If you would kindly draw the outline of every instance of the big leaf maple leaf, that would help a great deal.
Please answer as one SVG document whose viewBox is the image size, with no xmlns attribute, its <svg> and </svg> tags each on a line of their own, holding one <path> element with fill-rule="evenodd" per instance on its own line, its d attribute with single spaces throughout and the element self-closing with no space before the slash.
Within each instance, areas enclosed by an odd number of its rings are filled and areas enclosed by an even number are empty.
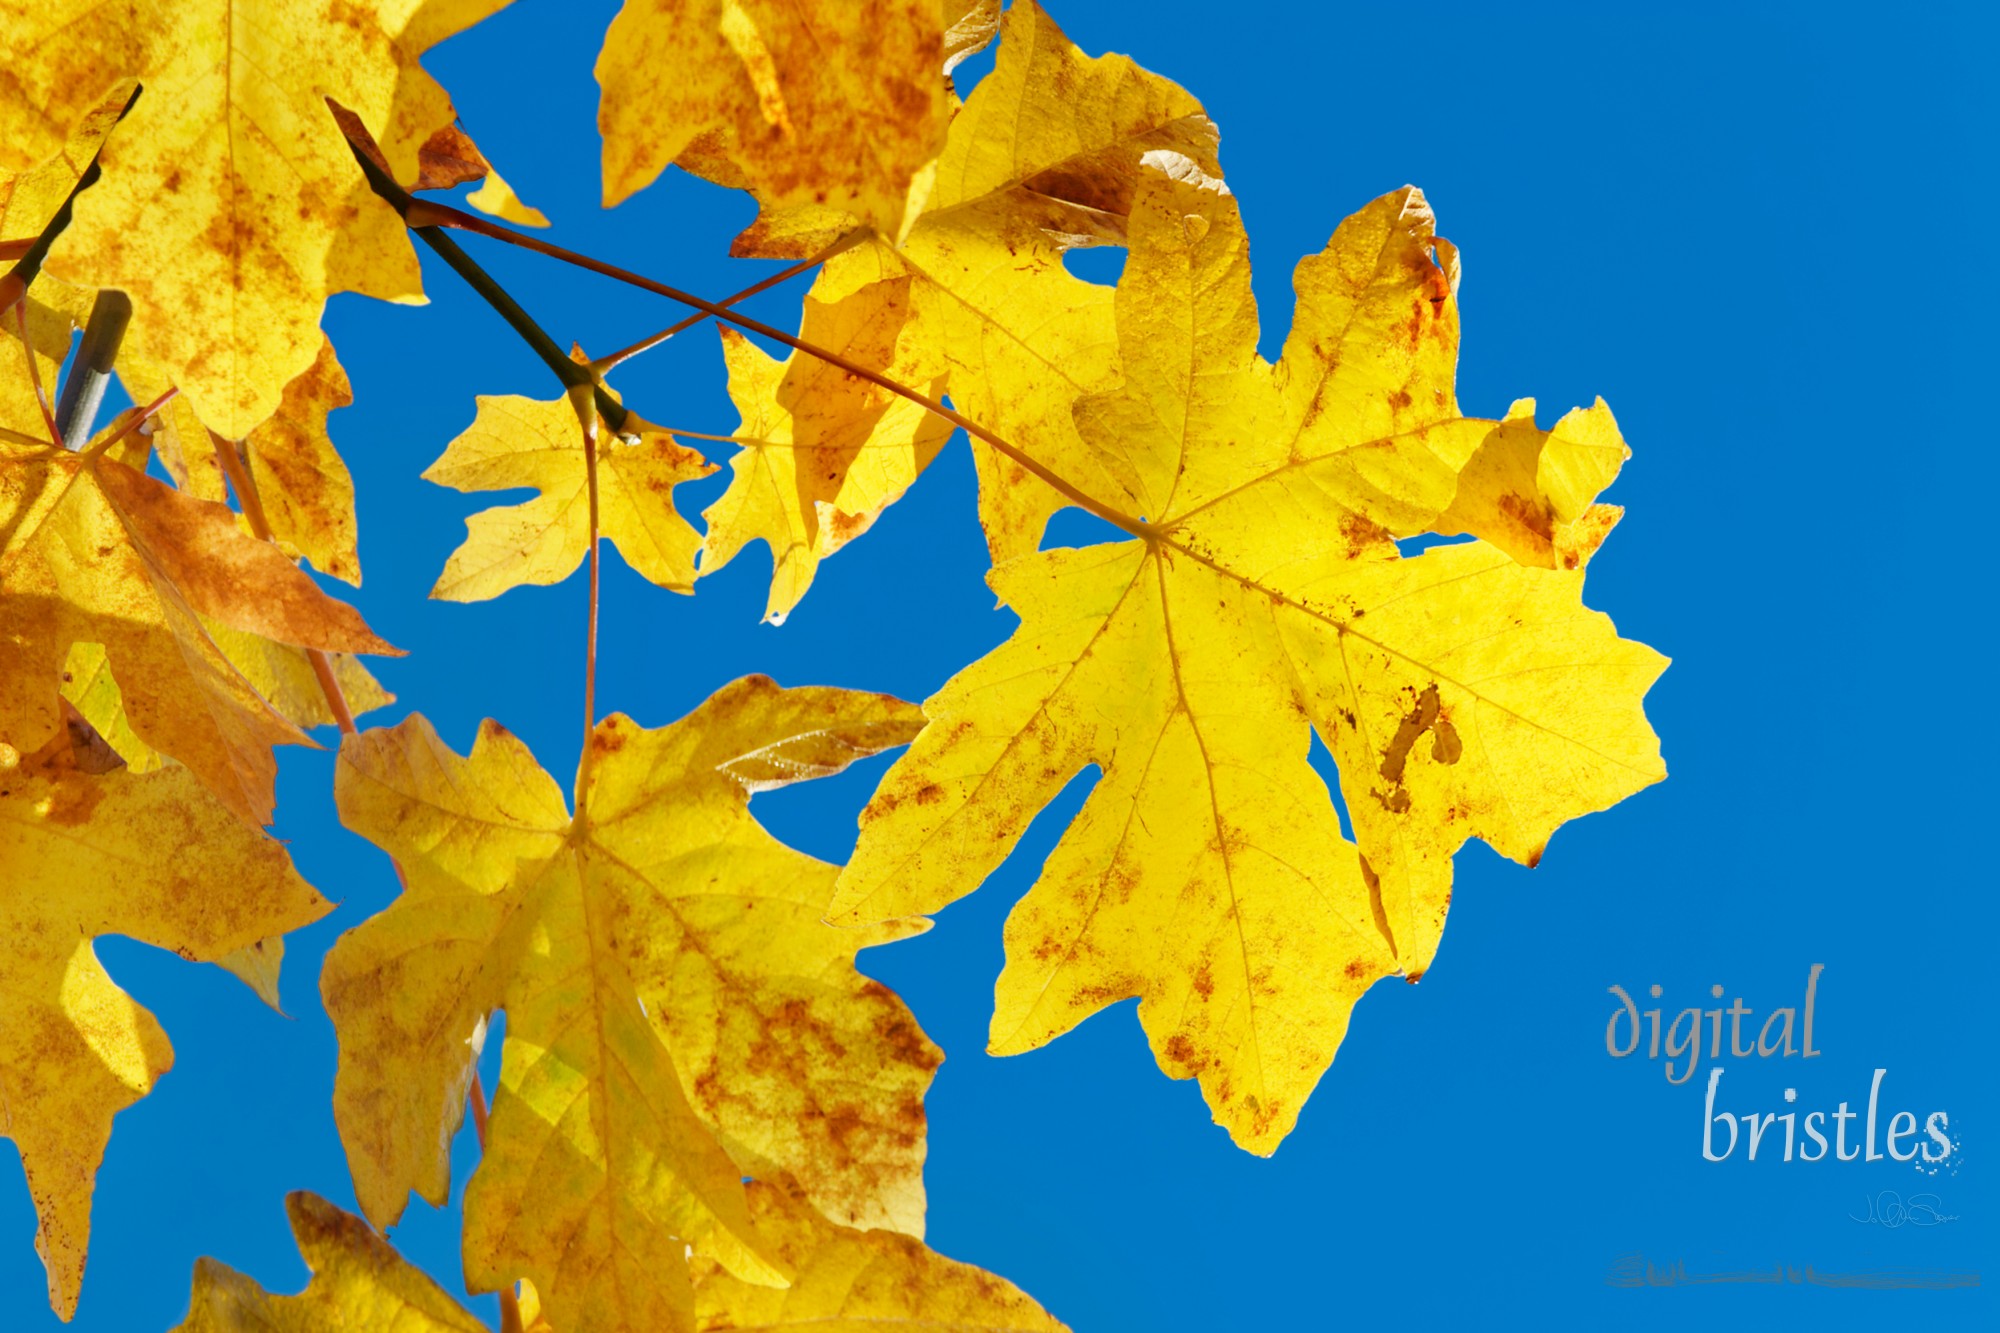
<svg viewBox="0 0 2000 1333">
<path fill-rule="evenodd" d="M 783 1282 L 784 1266 L 755 1232 L 740 1183 L 745 1175 L 788 1177 L 837 1221 L 921 1230 L 922 1097 L 940 1057 L 895 996 L 853 969 L 856 949 L 908 936 L 925 923 L 899 922 L 851 935 L 819 920 L 836 870 L 776 842 L 747 812 L 750 793 L 830 773 L 915 734 L 917 709 L 881 695 L 778 687 L 756 676 L 727 687 L 678 724 L 648 731 L 617 715 L 599 724 L 588 744 L 577 814 L 516 738 L 488 722 L 467 759 L 450 752 L 420 718 L 346 741 L 335 780 L 342 820 L 399 859 L 409 887 L 388 910 L 345 936 L 329 955 L 321 985 L 342 1046 L 334 1107 L 364 1210 L 380 1225 L 397 1218 L 411 1189 L 440 1204 L 450 1187 L 446 1145 L 460 1118 L 476 1052 L 471 1042 L 493 1010 L 507 1011 L 507 1037 L 484 1158 L 468 1189 L 464 1256 L 471 1281 L 488 1289 L 525 1276 L 543 1295 L 557 1327 L 636 1331 L 689 1326 L 688 1247 L 753 1281 Z"/>
<path fill-rule="evenodd" d="M 1243 1147 L 1272 1152 L 1336 1052 L 1355 1000 L 1377 978 L 1399 970 L 1414 981 L 1431 962 L 1449 897 L 1451 853 L 1472 836 L 1532 865 L 1553 828 L 1665 776 L 1640 701 L 1665 661 L 1581 606 L 1581 568 L 1532 568 L 1477 540 L 1403 559 L 1390 534 L 1418 532 L 1453 510 L 1447 530 L 1519 532 L 1518 513 L 1580 513 L 1579 485 L 1616 431 L 1600 406 L 1556 432 L 1460 417 L 1453 395 L 1457 310 L 1421 194 L 1398 190 L 1343 223 L 1324 252 L 1299 266 L 1297 319 L 1279 365 L 1260 359 L 1246 245 L 1233 199 L 1185 161 L 1163 159 L 1141 186 L 1117 312 L 1126 384 L 1077 404 L 1077 425 L 1139 502 L 1134 514 L 1098 507 L 1134 535 L 1130 542 L 1028 554 L 994 570 L 993 587 L 1022 620 L 1013 637 L 926 702 L 927 728 L 871 801 L 830 915 L 850 922 L 930 911 L 976 887 L 1075 772 L 1096 763 L 1103 776 L 1010 921 L 990 1040 L 998 1054 L 1040 1046 L 1108 1004 L 1132 995 L 1163 1071 L 1199 1080 L 1215 1117 Z M 1344 839 L 1327 789 L 1308 762 L 1308 724 L 1331 748 L 1359 846 Z M 1520 459 L 1550 455 L 1546 473 Z"/>
<path fill-rule="evenodd" d="M 592 465 L 579 421 L 567 397 L 543 402 L 516 396 L 479 396 L 474 421 L 424 473 L 425 479 L 466 492 L 532 487 L 541 492 L 533 501 L 481 511 L 468 520 L 468 538 L 451 556 L 431 594 L 456 601 L 484 600 L 524 584 L 554 584 L 570 576 L 587 557 L 590 537 L 589 472 Z M 715 470 L 700 454 L 679 444 L 667 433 L 647 428 L 630 441 L 606 432 L 595 446 L 600 531 L 641 575 L 659 586 L 686 593 L 692 589 L 700 537 L 673 506 L 672 490 Z"/>
<path fill-rule="evenodd" d="M 0 165 L 40 162 L 114 89 L 138 81 L 143 94 L 103 147 L 101 180 L 78 198 L 74 219 L 48 256 L 50 274 L 88 288 L 120 288 L 135 305 L 126 347 L 190 395 L 205 424 L 237 440 L 275 411 L 283 387 L 311 366 L 322 345 L 318 322 L 327 297 L 346 290 L 404 302 L 422 299 L 417 261 L 401 222 L 367 187 L 326 99 L 350 108 L 373 133 L 399 181 L 417 181 L 419 148 L 455 115 L 447 96 L 418 62 L 429 47 L 502 7 L 506 0 L 371 0 L 328 8 L 314 0 L 140 0 L 116 6 L 81 0 L 0 0 L 0 48 L 8 53 L 7 74 L 0 78 L 0 120 L 9 126 Z"/>
<path fill-rule="evenodd" d="M 103 646 L 130 724 L 145 744 L 180 761 L 229 807 L 258 825 L 271 819 L 276 744 L 305 743 L 301 732 L 267 703 L 204 629 L 203 618 L 265 639 L 335 652 L 396 653 L 368 629 L 354 609 L 331 599 L 274 546 L 242 532 L 228 507 L 181 493 L 118 461 L 119 447 L 72 452 L 54 445 L 0 441 L 0 605 L 7 612 L 0 634 L 0 737 L 22 749 L 39 748 L 60 726 L 59 679 L 74 643 Z"/>
<path fill-rule="evenodd" d="M 0 925 L 9 944 L 0 965 L 0 1131 L 16 1143 L 40 1221 L 36 1244 L 47 1268 L 51 1305 L 65 1321 L 75 1312 L 87 1252 L 92 1186 L 117 1113 L 146 1095 L 172 1064 L 172 1049 L 156 1020 L 115 985 L 97 959 L 91 942 L 100 935 L 127 935 L 195 960 L 218 962 L 258 941 L 309 924 L 331 909 L 295 872 L 282 845 L 245 827 L 180 767 L 147 774 L 81 772 L 66 733 L 30 757 L 0 744 Z"/>
<path fill-rule="evenodd" d="M 1077 278 L 1063 266 L 1064 251 L 1081 244 L 1121 244 L 1145 153 L 1176 152 L 1214 173 L 1217 130 L 1190 93 L 1120 56 L 1086 57 L 1033 0 L 1009 8 L 995 65 L 952 123 L 927 206 L 901 244 L 880 233 L 829 260 L 808 297 L 805 338 L 823 344 L 832 331 L 847 357 L 914 388 L 932 388 L 941 376 L 957 409 L 1088 492 L 1129 506 L 1134 501 L 1077 433 L 1070 408 L 1077 399 L 1118 383 L 1112 289 Z M 767 405 L 745 417 L 788 417 L 795 423 L 790 447 L 811 455 L 812 463 L 779 461 L 783 443 L 761 440 L 732 462 L 739 472 L 790 470 L 785 503 L 728 512 L 710 554 L 762 537 L 777 557 L 770 612 L 780 614 L 805 591 L 799 574 L 830 552 L 841 526 L 811 517 L 820 513 L 872 517 L 896 499 L 937 450 L 911 450 L 909 425 L 870 392 L 840 376 L 812 372 L 799 355 L 766 389 Z M 1036 548 L 1049 515 L 1071 501 L 1015 460 L 976 442 L 981 518 L 996 562 Z M 738 253 L 793 257 L 811 254 L 854 223 L 799 214 L 766 215 L 737 241 Z M 740 400 L 751 385 L 732 357 L 732 391 Z M 899 465 L 892 478 L 879 478 L 884 457 Z"/>
</svg>

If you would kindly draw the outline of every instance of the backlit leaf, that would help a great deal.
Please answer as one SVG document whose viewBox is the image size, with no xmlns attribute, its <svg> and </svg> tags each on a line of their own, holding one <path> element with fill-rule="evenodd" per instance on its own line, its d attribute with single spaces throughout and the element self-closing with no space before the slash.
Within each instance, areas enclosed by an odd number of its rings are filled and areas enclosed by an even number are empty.
<svg viewBox="0 0 2000 1333">
<path fill-rule="evenodd" d="M 1325 252 L 1300 264 L 1295 323 L 1280 365 L 1260 359 L 1245 240 L 1233 199 L 1185 160 L 1163 157 L 1140 187 L 1116 306 L 1125 384 L 1077 403 L 1077 427 L 1139 504 L 1137 515 L 1101 508 L 1134 535 L 1128 542 L 1026 554 L 996 568 L 990 582 L 1022 621 L 1013 637 L 926 702 L 927 729 L 877 791 L 830 915 L 858 922 L 932 911 L 978 886 L 1073 775 L 1094 763 L 1103 776 L 1009 922 L 989 1046 L 1006 1054 L 1042 1045 L 1109 1004 L 1134 995 L 1157 1062 L 1173 1078 L 1197 1077 L 1216 1119 L 1246 1149 L 1274 1151 L 1340 1044 L 1355 1000 L 1381 975 L 1419 976 L 1431 964 L 1449 900 L 1451 855 L 1471 836 L 1531 865 L 1558 824 L 1609 805 L 1665 775 L 1640 700 L 1666 661 L 1581 605 L 1582 570 L 1530 568 L 1482 541 L 1402 557 L 1391 537 L 1444 527 L 1522 538 L 1510 495 L 1559 514 L 1581 512 L 1624 450 L 1604 411 L 1544 434 L 1527 422 L 1466 422 L 1453 400 L 1457 307 L 1422 196 L 1409 188 L 1381 198 L 1342 224 Z M 1334 755 L 1357 842 L 1345 839 L 1326 787 L 1307 761 L 1310 726 Z M 1550 460 L 1523 498 L 1511 487 L 1518 454 Z"/>
<path fill-rule="evenodd" d="M 588 465 L 582 428 L 569 401 L 480 396 L 475 421 L 424 474 L 428 480 L 468 492 L 531 486 L 541 493 L 529 502 L 484 511 L 468 519 L 468 539 L 452 554 L 431 595 L 453 601 L 486 600 L 518 585 L 559 583 L 583 564 L 589 546 Z M 672 489 L 714 471 L 700 453 L 680 445 L 667 433 L 649 428 L 630 442 L 604 431 L 596 445 L 601 531 L 640 574 L 661 587 L 690 592 L 695 577 L 694 560 L 701 538 L 673 507 Z"/>
<path fill-rule="evenodd" d="M 294 1296 L 272 1295 L 250 1278 L 209 1257 L 196 1261 L 188 1314 L 174 1333 L 363 1333 L 490 1333 L 484 1325 L 419 1269 L 410 1264 L 362 1221 L 313 1194 L 298 1192 L 286 1197 L 287 1212 L 301 1252 L 313 1274 L 305 1290 Z"/>
<path fill-rule="evenodd" d="M 705 576 L 723 567 L 751 540 L 771 546 L 775 571 L 765 619 L 780 624 L 810 586 L 819 563 L 862 532 L 911 485 L 950 436 L 951 423 L 920 406 L 801 351 L 778 363 L 726 325 L 722 330 L 732 395 L 741 417 L 736 434 L 743 448 L 730 460 L 734 476 L 727 492 L 703 514 L 709 526 L 702 546 L 701 573 Z M 887 289 L 828 307 L 808 296 L 801 337 L 866 364 L 884 365 L 894 378 L 937 396 L 945 385 L 936 357 L 894 345 L 908 330 L 907 282 L 893 282 Z"/>
<path fill-rule="evenodd" d="M 180 766 L 145 774 L 82 771 L 65 732 L 32 756 L 0 744 L 0 915 L 9 944 L 0 971 L 0 1130 L 17 1145 L 40 1222 L 36 1245 L 48 1269 L 50 1304 L 66 1320 L 75 1310 L 88 1244 L 92 1186 L 117 1112 L 141 1099 L 172 1065 L 172 1049 L 156 1020 L 115 985 L 98 961 L 91 942 L 99 935 L 127 935 L 197 961 L 218 961 L 262 939 L 310 924 L 331 909 L 294 871 L 281 844 L 247 828 Z"/>
<path fill-rule="evenodd" d="M 408 879 L 403 897 L 344 938 L 329 955 L 321 986 L 342 1044 L 334 1107 L 364 1210 L 381 1226 L 397 1219 L 411 1190 L 441 1205 L 449 1187 L 448 1155 L 487 1015 L 505 1009 L 508 1029 L 484 1158 L 467 1191 L 465 1257 L 470 1281 L 487 1290 L 521 1277 L 534 1283 L 556 1326 L 620 1332 L 689 1326 L 688 1247 L 753 1283 L 784 1283 L 787 1266 L 753 1224 L 740 1182 L 745 1175 L 793 1180 L 817 1208 L 850 1225 L 921 1231 L 924 1092 L 940 1057 L 894 995 L 854 970 L 855 950 L 905 937 L 926 923 L 905 920 L 850 934 L 820 921 L 836 869 L 777 843 L 747 812 L 750 793 L 832 773 L 915 733 L 916 709 L 880 695 L 778 687 L 756 676 L 727 687 L 679 724 L 649 731 L 618 715 L 599 723 L 590 741 L 577 815 L 519 741 L 490 721 L 462 760 L 419 718 L 346 741 L 335 781 L 343 821 L 396 856 Z"/>
<path fill-rule="evenodd" d="M 749 188 L 768 211 L 806 207 L 853 218 L 894 238 L 923 206 L 950 112 L 940 0 L 851 0 L 835 5 L 803 6 L 780 0 L 627 0 L 610 27 L 598 63 L 605 203 L 616 204 L 648 184 L 672 161 L 720 183 Z"/>
<path fill-rule="evenodd" d="M 22 750 L 39 748 L 59 728 L 61 676 L 74 643 L 102 645 L 133 730 L 146 745 L 178 759 L 227 806 L 255 824 L 269 823 L 275 767 L 271 746 L 305 741 L 298 729 L 272 708 L 205 630 L 203 619 L 266 639 L 336 652 L 396 652 L 370 632 L 352 608 L 332 600 L 276 548 L 241 531 L 230 509 L 175 491 L 102 452 L 72 453 L 55 446 L 0 442 L 0 608 L 0 737 Z"/>
</svg>

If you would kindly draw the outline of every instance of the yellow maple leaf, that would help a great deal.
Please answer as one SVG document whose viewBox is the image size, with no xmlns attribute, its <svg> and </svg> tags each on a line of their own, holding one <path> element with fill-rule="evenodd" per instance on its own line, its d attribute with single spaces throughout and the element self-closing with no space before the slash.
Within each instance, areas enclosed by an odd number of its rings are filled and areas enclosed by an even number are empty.
<svg viewBox="0 0 2000 1333">
<path fill-rule="evenodd" d="M 1063 252 L 1079 244 L 1123 243 L 1133 192 L 1147 152 L 1178 152 L 1212 173 L 1217 134 L 1197 100 L 1122 56 L 1086 57 L 1032 0 L 1008 9 L 996 63 L 952 124 L 927 207 L 900 246 L 880 235 L 829 260 L 808 297 L 806 338 L 866 330 L 843 348 L 852 360 L 918 388 L 946 377 L 954 407 L 1090 494 L 1127 506 L 1136 503 L 1076 432 L 1070 405 L 1118 382 L 1112 289 L 1081 280 L 1064 268 Z M 731 550 L 760 535 L 778 556 L 770 608 L 780 612 L 801 596 L 819 537 L 810 518 L 822 509 L 872 517 L 899 495 L 936 449 L 911 454 L 908 424 L 842 376 L 808 373 L 801 362 L 783 381 L 764 380 L 766 404 L 755 414 L 812 424 L 809 442 L 840 441 L 839 452 L 857 458 L 887 457 L 900 465 L 886 481 L 857 489 L 848 469 L 791 465 L 786 502 L 711 516 L 730 520 L 710 545 Z M 1015 461 L 975 442 L 982 523 L 996 562 L 1036 549 L 1049 515 L 1073 501 Z M 736 253 L 792 257 L 812 254 L 852 222 L 820 226 L 807 214 L 766 214 L 737 240 Z M 738 473 L 787 467 L 767 443 L 733 461 Z M 732 391 L 740 402 L 751 385 L 732 354 Z"/>
<path fill-rule="evenodd" d="M 24 750 L 40 747 L 59 728 L 61 676 L 74 643 L 101 644 L 120 688 L 127 719 L 140 741 L 179 760 L 230 808 L 254 823 L 269 823 L 277 744 L 310 742 L 271 706 L 204 629 L 203 618 L 261 638 L 334 652 L 396 653 L 370 632 L 352 608 L 328 598 L 278 549 L 239 530 L 233 511 L 164 486 L 98 448 L 74 454 L 55 445 L 0 440 L 0 605 L 0 737 Z"/>
<path fill-rule="evenodd" d="M 1044 1044 L 1108 1004 L 1134 995 L 1157 1062 L 1173 1078 L 1198 1077 L 1215 1117 L 1244 1148 L 1272 1152 L 1334 1056 L 1356 999 L 1377 978 L 1398 970 L 1414 980 L 1430 963 L 1449 897 L 1451 853 L 1471 836 L 1532 865 L 1553 828 L 1665 776 L 1640 700 L 1666 662 L 1581 606 L 1582 570 L 1528 568 L 1482 541 L 1401 557 L 1390 535 L 1422 531 L 1463 496 L 1475 532 L 1510 521 L 1480 469 L 1520 452 L 1519 421 L 1496 456 L 1466 448 L 1504 423 L 1463 423 L 1451 391 L 1458 331 L 1449 260 L 1418 191 L 1395 191 L 1341 224 L 1325 252 L 1300 264 L 1296 322 L 1278 366 L 1260 359 L 1246 243 L 1232 198 L 1177 158 L 1142 181 L 1116 307 L 1126 384 L 1077 404 L 1078 427 L 1140 503 L 1134 514 L 1103 508 L 1134 540 L 1025 555 L 995 569 L 990 582 L 1023 622 L 1013 637 L 926 702 L 927 728 L 872 800 L 829 917 L 850 922 L 930 911 L 976 887 L 1075 772 L 1096 763 L 1104 775 L 1009 921 L 989 1046 L 1006 1054 Z M 1308 722 L 1332 750 L 1359 846 L 1344 839 L 1326 787 L 1308 762 Z M 1554 507 L 1573 512 L 1592 483 L 1556 444 Z"/>
<path fill-rule="evenodd" d="M 309 1192 L 288 1194 L 285 1205 L 299 1249 L 313 1275 L 305 1290 L 294 1296 L 274 1296 L 248 1277 L 209 1257 L 196 1261 L 188 1314 L 175 1333 L 359 1333 L 363 1330 L 400 1333 L 489 1333 L 487 1327 L 357 1218 Z"/>
<path fill-rule="evenodd" d="M 689 1246 L 754 1282 L 783 1282 L 784 1266 L 755 1232 L 740 1180 L 776 1174 L 796 1180 L 816 1207 L 857 1226 L 921 1229 L 924 1091 L 941 1057 L 893 994 L 853 970 L 855 950 L 911 935 L 927 923 L 903 920 L 851 935 L 820 922 L 836 869 L 777 843 L 747 812 L 751 793 L 830 773 L 915 734 L 917 709 L 887 697 L 827 689 L 783 689 L 755 676 L 730 685 L 676 725 L 649 731 L 618 715 L 599 723 L 589 743 L 576 816 L 521 742 L 490 721 L 462 760 L 419 718 L 344 742 L 335 785 L 343 822 L 398 858 L 408 886 L 395 905 L 343 937 L 328 956 L 321 987 L 341 1042 L 334 1108 L 364 1211 L 380 1225 L 394 1221 L 412 1190 L 441 1205 L 449 1189 L 448 1141 L 459 1122 L 486 1016 L 505 1009 L 508 1029 L 484 1159 L 467 1190 L 465 1256 L 470 1281 L 486 1290 L 525 1277 L 543 1294 L 558 1328 L 646 1330 L 687 1327 Z"/>
<path fill-rule="evenodd" d="M 430 481 L 466 492 L 532 487 L 541 493 L 529 502 L 482 511 L 467 520 L 468 539 L 452 554 L 431 595 L 454 601 L 484 600 L 523 584 L 553 584 L 570 576 L 586 558 L 589 544 L 588 461 L 582 429 L 568 398 L 540 401 L 517 396 L 479 396 L 474 422 L 423 475 Z M 605 431 L 596 445 L 600 529 L 638 573 L 660 587 L 690 592 L 695 578 L 694 557 L 702 539 L 672 505 L 673 488 L 715 471 L 698 452 L 682 447 L 667 433 L 646 427 L 629 441 Z"/>
<path fill-rule="evenodd" d="M 734 330 L 722 327 L 730 392 L 742 420 L 734 433 L 743 446 L 730 462 L 734 475 L 725 494 L 703 513 L 708 525 L 700 555 L 702 577 L 722 569 L 750 541 L 764 541 L 772 549 L 774 572 L 765 619 L 781 624 L 812 583 L 819 563 L 869 527 L 885 508 L 899 498 L 944 444 L 953 427 L 941 416 L 804 352 L 778 362 Z M 808 296 L 801 337 L 866 364 L 885 366 L 892 377 L 937 397 L 945 385 L 934 358 L 893 345 L 908 332 L 907 280 L 892 280 L 885 288 L 829 307 Z"/>
<path fill-rule="evenodd" d="M 116 986 L 97 960 L 91 941 L 99 935 L 127 935 L 194 960 L 219 961 L 259 940 L 317 921 L 331 907 L 297 876 L 281 844 L 246 828 L 180 767 L 147 774 L 81 772 L 66 733 L 30 757 L 0 744 L 0 916 L 8 943 L 0 979 L 0 1130 L 18 1146 L 40 1223 L 36 1244 L 48 1270 L 50 1303 L 64 1320 L 74 1313 L 87 1250 L 92 1186 L 116 1113 L 146 1095 L 172 1062 L 172 1049 L 155 1019 Z"/>
<path fill-rule="evenodd" d="M 417 180 L 419 148 L 455 115 L 444 92 L 417 62 L 427 48 L 503 6 L 506 0 L 385 0 L 340 6 L 338 22 L 308 0 L 144 0 L 114 7 L 77 0 L 0 0 L 0 47 L 9 53 L 8 75 L 0 81 L 0 119 L 10 127 L 0 165 L 40 162 L 114 89 L 138 81 L 143 94 L 103 146 L 101 181 L 78 198 L 73 222 L 49 252 L 48 273 L 84 287 L 122 289 L 134 302 L 127 346 L 189 394 L 203 421 L 229 439 L 241 439 L 276 409 L 282 389 L 311 365 L 321 346 L 318 321 L 328 296 L 350 290 L 400 302 L 422 300 L 418 264 L 399 217 L 371 193 L 327 105 L 331 96 L 372 130 L 399 181 Z"/>
<path fill-rule="evenodd" d="M 802 6 L 778 0 L 627 0 L 611 24 L 598 63 L 605 203 L 616 204 L 651 182 L 671 162 L 724 184 L 749 188 L 768 210 L 804 206 L 851 216 L 891 236 L 899 236 L 922 206 L 950 114 L 943 15 L 939 0 L 854 0 L 838 5 Z"/>
<path fill-rule="evenodd" d="M 829 1223 L 770 1184 L 758 1181 L 748 1188 L 752 1215 L 762 1234 L 769 1236 L 794 1276 L 788 1289 L 746 1283 L 709 1261 L 695 1261 L 697 1328 L 702 1333 L 756 1333 L 785 1329 L 812 1330 L 816 1333 L 873 1333 L 878 1330 L 903 1330 L 907 1333 L 1061 1333 L 1066 1328 L 1011 1283 L 975 1267 L 946 1258 L 910 1236 L 888 1231 L 861 1231 Z"/>
</svg>

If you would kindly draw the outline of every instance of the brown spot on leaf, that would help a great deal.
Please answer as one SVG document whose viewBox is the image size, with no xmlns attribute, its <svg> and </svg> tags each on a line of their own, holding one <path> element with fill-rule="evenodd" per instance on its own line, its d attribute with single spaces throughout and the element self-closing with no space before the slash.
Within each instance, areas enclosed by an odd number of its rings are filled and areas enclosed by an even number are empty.
<svg viewBox="0 0 2000 1333">
<path fill-rule="evenodd" d="M 1419 695 L 1415 704 L 1399 723 L 1398 728 L 1385 751 L 1379 771 L 1381 777 L 1400 786 L 1410 751 L 1420 737 L 1429 729 L 1438 717 L 1440 705 L 1439 694 L 1436 684 L 1432 683 Z"/>
<path fill-rule="evenodd" d="M 1448 717 L 1440 715 L 1432 727 L 1433 739 L 1432 752 L 1433 758 L 1446 765 L 1454 765 L 1462 755 L 1463 747 L 1459 736 Z"/>
<path fill-rule="evenodd" d="M 1339 520 L 1341 530 L 1351 549 L 1361 550 L 1389 539 L 1388 530 L 1363 515 L 1350 511 L 1343 511 Z"/>
<path fill-rule="evenodd" d="M 1411 804 L 1411 798 L 1404 788 L 1398 786 L 1385 793 L 1378 789 L 1371 789 L 1371 794 L 1384 809 L 1392 813 L 1399 814 L 1407 812 Z"/>
</svg>

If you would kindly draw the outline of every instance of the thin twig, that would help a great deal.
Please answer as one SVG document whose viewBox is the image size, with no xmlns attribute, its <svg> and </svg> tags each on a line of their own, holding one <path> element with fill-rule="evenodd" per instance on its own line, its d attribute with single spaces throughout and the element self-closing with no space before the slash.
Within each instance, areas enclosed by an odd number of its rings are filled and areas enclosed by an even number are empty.
<svg viewBox="0 0 2000 1333">
<path fill-rule="evenodd" d="M 178 395 L 178 388 L 169 388 L 147 405 L 134 411 L 117 430 L 83 451 L 86 458 L 98 457 L 129 435 L 158 412 L 170 401 Z"/>
<path fill-rule="evenodd" d="M 358 730 L 354 716 L 335 673 L 330 654 L 320 648 L 306 648 L 306 655 L 337 726 L 343 735 L 354 735 Z"/>
<path fill-rule="evenodd" d="M 927 409 L 993 447 L 1077 505 L 1133 535 L 1149 541 L 1158 536 L 1147 525 L 1088 495 L 1010 442 L 931 397 L 844 356 L 675 287 L 518 232 L 448 206 L 413 198 L 351 141 L 355 156 L 376 192 L 395 207 L 407 224 L 507 317 L 568 388 L 593 381 L 589 372 L 568 359 L 484 271 L 443 234 L 442 228 L 466 230 L 550 257 L 671 299 L 710 316 L 804 352 Z M 595 386 L 599 414 L 621 435 L 626 413 L 599 384 Z"/>
<path fill-rule="evenodd" d="M 600 491 L 598 470 L 600 437 L 599 424 L 587 395 L 572 393 L 583 432 L 586 467 L 588 523 L 588 578 L 584 696 L 584 733 L 575 805 L 580 813 L 584 802 L 583 786 L 591 755 L 590 741 L 596 722 L 595 697 L 600 601 L 601 543 Z"/>
<path fill-rule="evenodd" d="M 275 537 L 257 491 L 236 443 L 211 430 L 210 435 L 215 454 L 234 492 L 253 534 L 262 540 L 275 544 Z M 336 725 L 344 736 L 355 734 L 358 730 L 354 715 L 335 672 L 331 655 L 322 649 L 307 647 L 304 651 Z M 402 871 L 398 864 L 395 870 L 401 883 Z"/>
<path fill-rule="evenodd" d="M 660 425 L 656 429 L 670 436 L 750 446 L 768 443 L 764 439 L 702 432 L 675 427 Z"/>
<path fill-rule="evenodd" d="M 126 417 L 126 422 L 81 452 L 85 458 L 97 458 L 112 446 L 152 419 L 152 415 L 173 400 L 180 390 L 169 387 L 164 393 Z"/>
<path fill-rule="evenodd" d="M 797 275 L 822 264 L 855 245 L 868 234 L 865 228 L 856 228 L 819 252 L 769 276 L 718 302 L 718 306 L 728 308 L 774 287 Z M 607 373 L 624 361 L 651 349 L 710 318 L 706 311 L 697 311 L 665 329 L 625 348 L 594 360 L 591 366 L 601 374 Z"/>
<path fill-rule="evenodd" d="M 14 306 L 19 336 L 22 344 L 28 375 L 51 442 L 59 447 L 66 447 L 63 435 L 58 427 L 53 409 L 41 379 L 37 357 L 28 326 L 26 302 Z"/>
</svg>

